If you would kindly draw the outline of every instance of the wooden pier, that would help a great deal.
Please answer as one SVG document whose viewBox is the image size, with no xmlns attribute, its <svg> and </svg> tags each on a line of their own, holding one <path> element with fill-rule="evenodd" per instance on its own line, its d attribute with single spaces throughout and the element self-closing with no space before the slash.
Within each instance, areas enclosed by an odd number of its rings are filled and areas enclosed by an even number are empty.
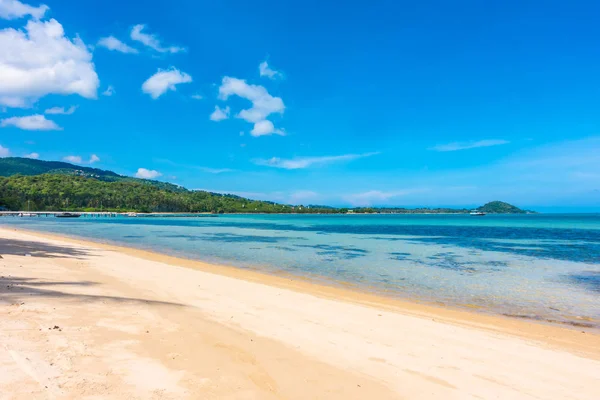
<svg viewBox="0 0 600 400">
<path fill-rule="evenodd" d="M 0 211 L 0 217 L 21 217 L 25 218 L 46 217 L 55 217 L 62 214 L 67 213 L 79 215 L 81 217 L 97 218 L 108 217 L 115 217 L 123 215 L 122 213 L 108 212 L 75 212 L 53 211 Z"/>
<path fill-rule="evenodd" d="M 176 213 L 166 212 L 162 213 L 158 212 L 154 213 L 119 212 L 88 212 L 66 211 L 0 211 L 0 217 L 20 217 L 24 218 L 47 217 L 55 217 L 62 214 L 73 214 L 78 215 L 81 217 L 94 218 L 117 217 L 193 217 L 197 218 L 202 217 L 217 217 L 219 214 L 207 213 Z"/>
</svg>

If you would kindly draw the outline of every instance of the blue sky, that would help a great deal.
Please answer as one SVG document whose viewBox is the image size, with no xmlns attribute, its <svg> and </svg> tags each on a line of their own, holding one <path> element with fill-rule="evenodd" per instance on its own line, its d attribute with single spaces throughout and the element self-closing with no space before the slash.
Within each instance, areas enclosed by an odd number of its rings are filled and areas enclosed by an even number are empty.
<svg viewBox="0 0 600 400">
<path fill-rule="evenodd" d="M 9 49 L 0 55 L 0 156 L 28 156 L 52 160 L 64 159 L 85 165 L 173 182 L 192 189 L 203 189 L 291 203 L 346 205 L 470 206 L 497 199 L 540 210 L 600 211 L 600 31 L 598 2 L 533 1 L 529 2 L 433 1 L 322 2 L 241 1 L 148 1 L 141 3 L 109 1 L 46 1 L 46 6 L 34 1 L 0 0 L 0 48 Z"/>
</svg>

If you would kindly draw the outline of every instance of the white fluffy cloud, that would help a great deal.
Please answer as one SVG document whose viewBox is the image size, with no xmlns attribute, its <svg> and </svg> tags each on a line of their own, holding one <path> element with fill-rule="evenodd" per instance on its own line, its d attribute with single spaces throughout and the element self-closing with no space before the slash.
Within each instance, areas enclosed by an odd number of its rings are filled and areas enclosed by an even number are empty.
<svg viewBox="0 0 600 400">
<path fill-rule="evenodd" d="M 237 117 L 255 124 L 251 134 L 254 136 L 258 136 L 276 134 L 285 134 L 282 130 L 276 129 L 272 123 L 266 119 L 270 114 L 277 113 L 283 114 L 285 106 L 281 98 L 272 96 L 268 92 L 263 86 L 248 84 L 245 80 L 229 77 L 224 77 L 219 88 L 219 98 L 226 101 L 230 96 L 235 95 L 248 100 L 252 102 L 252 107 L 239 112 Z"/>
<path fill-rule="evenodd" d="M 115 90 L 113 86 L 111 85 L 110 84 L 104 92 L 102 92 L 103 97 L 104 96 L 111 96 L 115 94 Z"/>
<path fill-rule="evenodd" d="M 263 120 L 255 123 L 254 127 L 250 132 L 251 135 L 256 137 L 261 136 L 275 134 L 281 135 L 285 135 L 284 131 L 280 129 L 275 129 L 274 125 L 271 121 L 267 120 Z"/>
<path fill-rule="evenodd" d="M 35 159 L 39 159 L 40 156 L 39 153 L 33 152 L 32 153 L 26 154 L 23 156 L 26 158 Z"/>
<path fill-rule="evenodd" d="M 198 100 L 202 100 L 204 97 L 201 95 L 199 94 L 195 94 L 190 97 L 193 99 Z"/>
<path fill-rule="evenodd" d="M 63 157 L 63 161 L 69 162 L 71 163 L 82 164 L 82 157 L 80 156 L 71 155 Z"/>
<path fill-rule="evenodd" d="M 0 18 L 9 20 L 21 18 L 26 16 L 30 16 L 36 19 L 41 19 L 49 8 L 49 7 L 43 4 L 37 7 L 35 7 L 22 3 L 17 0 L 0 0 Z"/>
<path fill-rule="evenodd" d="M 487 147 L 501 145 L 510 143 L 509 141 L 503 140 L 479 140 L 481 141 L 467 142 L 454 142 L 446 144 L 437 145 L 429 149 L 440 152 L 445 152 L 463 150 L 483 147 Z"/>
<path fill-rule="evenodd" d="M 76 106 L 72 106 L 67 109 L 63 107 L 53 107 L 45 110 L 44 114 L 51 114 L 66 115 L 70 115 L 74 113 L 78 107 Z"/>
<path fill-rule="evenodd" d="M 163 53 L 176 53 L 180 52 L 185 51 L 185 48 L 180 47 L 176 46 L 171 46 L 163 47 L 160 42 L 156 35 L 154 35 L 142 32 L 146 27 L 146 26 L 142 24 L 138 24 L 133 27 L 130 34 L 131 39 L 140 42 L 146 46 L 151 48 L 158 52 Z"/>
<path fill-rule="evenodd" d="M 72 40 L 66 37 L 62 25 L 57 21 L 53 19 L 44 22 L 32 20 L 28 21 L 24 30 L 18 30 L 11 28 L 0 30 L 0 86 L 0 105 L 11 107 L 27 107 L 34 103 L 40 98 L 49 94 L 60 94 L 64 95 L 77 94 L 87 98 L 96 98 L 99 80 L 95 71 L 91 53 L 81 39 L 77 37 Z"/>
<path fill-rule="evenodd" d="M 154 99 L 156 99 L 169 90 L 175 91 L 177 84 L 192 82 L 192 77 L 189 75 L 180 71 L 175 68 L 171 68 L 167 70 L 160 70 L 142 84 L 142 91 L 150 95 Z"/>
<path fill-rule="evenodd" d="M 100 159 L 97 155 L 93 154 L 92 153 L 89 160 L 82 160 L 84 159 L 80 156 L 76 155 L 71 155 L 63 157 L 63 160 L 69 162 L 77 164 L 92 164 L 96 162 L 100 161 Z"/>
<path fill-rule="evenodd" d="M 371 153 L 355 154 L 350 154 L 335 156 L 305 157 L 299 157 L 291 159 L 285 159 L 274 157 L 266 160 L 262 159 L 254 160 L 254 163 L 258 165 L 268 166 L 277 168 L 288 169 L 302 169 L 317 165 L 323 165 L 337 162 L 350 161 L 354 160 L 379 154 L 379 152 L 369 152 Z"/>
<path fill-rule="evenodd" d="M 271 79 L 275 79 L 283 75 L 280 72 L 270 68 L 267 62 L 268 61 L 265 61 L 259 64 L 259 68 L 260 76 L 264 76 L 269 78 Z"/>
<path fill-rule="evenodd" d="M 138 50 L 126 44 L 120 40 L 113 36 L 110 36 L 101 38 L 98 42 L 98 46 L 100 46 L 110 50 L 119 52 L 127 54 L 137 54 Z"/>
<path fill-rule="evenodd" d="M 38 114 L 34 115 L 21 117 L 12 117 L 4 119 L 0 121 L 0 127 L 14 127 L 25 130 L 39 130 L 43 131 L 56 130 L 61 130 L 63 129 L 54 122 L 54 121 L 46 119 L 44 115 Z"/>
<path fill-rule="evenodd" d="M 224 120 L 229 118 L 230 112 L 230 107 L 228 106 L 224 108 L 220 108 L 219 106 L 215 106 L 215 109 L 212 114 L 211 112 L 210 119 L 211 120 L 216 122 Z"/>
<path fill-rule="evenodd" d="M 9 157 L 10 155 L 11 154 L 9 149 L 0 145 L 0 158 L 3 157 Z"/>
<path fill-rule="evenodd" d="M 163 175 L 159 172 L 155 170 L 149 170 L 145 168 L 139 168 L 136 173 L 134 177 L 145 179 L 154 179 Z"/>
</svg>

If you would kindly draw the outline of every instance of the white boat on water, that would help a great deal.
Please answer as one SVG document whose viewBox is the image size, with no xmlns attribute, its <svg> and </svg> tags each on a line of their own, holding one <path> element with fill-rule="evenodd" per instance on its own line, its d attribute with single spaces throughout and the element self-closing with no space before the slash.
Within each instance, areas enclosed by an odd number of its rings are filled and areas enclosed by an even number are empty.
<svg viewBox="0 0 600 400">
<path fill-rule="evenodd" d="M 485 213 L 480 211 L 474 210 L 472 211 L 471 211 L 469 215 L 474 216 L 484 216 L 487 214 Z"/>
<path fill-rule="evenodd" d="M 19 213 L 18 216 L 21 217 L 35 217 L 39 216 L 35 213 L 23 212 L 25 213 Z"/>
<path fill-rule="evenodd" d="M 130 217 L 136 217 L 138 216 L 137 213 L 133 212 L 131 212 L 127 213 L 127 216 Z"/>
</svg>

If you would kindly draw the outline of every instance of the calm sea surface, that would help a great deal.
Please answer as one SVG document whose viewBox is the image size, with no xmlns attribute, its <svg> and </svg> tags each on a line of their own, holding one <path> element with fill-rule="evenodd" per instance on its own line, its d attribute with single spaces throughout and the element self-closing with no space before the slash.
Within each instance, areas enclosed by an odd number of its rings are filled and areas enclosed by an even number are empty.
<svg viewBox="0 0 600 400">
<path fill-rule="evenodd" d="M 0 226 L 13 226 L 86 238 L 156 251 L 168 254 L 268 272 L 285 272 L 334 284 L 341 282 L 386 295 L 454 305 L 476 307 L 496 313 L 600 327 L 600 214 L 540 215 L 474 217 L 463 215 L 230 215 L 214 217 L 171 218 L 84 218 L 74 219 L 1 217 Z"/>
</svg>

